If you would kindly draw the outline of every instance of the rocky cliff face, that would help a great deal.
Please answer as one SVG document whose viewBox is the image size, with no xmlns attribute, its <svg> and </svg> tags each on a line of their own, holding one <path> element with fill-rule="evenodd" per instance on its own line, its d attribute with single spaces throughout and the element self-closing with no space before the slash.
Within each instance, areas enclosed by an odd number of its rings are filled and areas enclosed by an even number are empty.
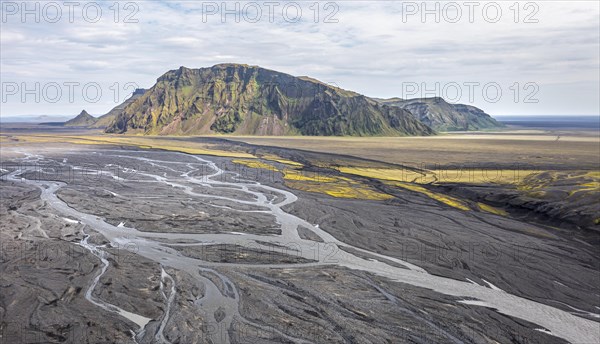
<svg viewBox="0 0 600 344">
<path fill-rule="evenodd" d="M 112 109 L 107 113 L 97 118 L 97 120 L 92 127 L 95 128 L 105 128 L 109 127 L 117 116 L 124 111 L 125 107 L 129 105 L 144 94 L 146 90 L 144 89 L 137 89 L 131 94 L 133 95 L 122 103 Z"/>
<path fill-rule="evenodd" d="M 64 126 L 77 127 L 87 127 L 92 125 L 96 122 L 96 118 L 92 116 L 84 110 L 81 113 L 74 118 L 64 123 Z"/>
<path fill-rule="evenodd" d="M 382 135 L 429 135 L 435 133 L 432 129 L 419 121 L 408 111 L 400 107 L 383 104 L 362 95 L 334 87 L 306 77 L 297 77 L 254 66 L 234 64 L 221 64 L 209 68 L 193 69 L 182 67 L 164 74 L 151 89 L 126 107 L 105 131 L 115 133 L 133 132 L 158 135 L 181 134 L 230 133 L 256 135 L 286 135 L 291 134 L 314 135 L 352 135 L 359 136 Z"/>
<path fill-rule="evenodd" d="M 439 131 L 462 131 L 488 129 L 500 128 L 504 126 L 480 109 L 472 106 L 461 104 L 450 104 L 438 96 L 433 98 L 422 98 L 405 100 L 397 98 L 379 101 L 384 104 L 400 107 L 409 111 L 415 115 L 421 122 Z"/>
</svg>

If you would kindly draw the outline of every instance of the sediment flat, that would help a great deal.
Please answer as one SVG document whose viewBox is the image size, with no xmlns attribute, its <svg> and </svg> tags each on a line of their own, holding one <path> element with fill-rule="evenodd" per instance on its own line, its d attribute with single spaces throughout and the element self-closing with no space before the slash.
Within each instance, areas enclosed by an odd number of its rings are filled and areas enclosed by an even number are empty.
<svg viewBox="0 0 600 344">
<path fill-rule="evenodd" d="M 444 189 L 445 185 L 423 186 L 465 204 L 465 209 L 445 203 L 426 193 L 384 183 L 380 180 L 332 171 L 319 179 L 314 176 L 315 162 L 336 159 L 345 163 L 374 165 L 375 153 L 367 160 L 321 143 L 318 153 L 261 145 L 269 142 L 299 142 L 300 149 L 316 143 L 308 138 L 280 139 L 257 139 L 240 147 L 233 139 L 194 138 L 189 145 L 207 144 L 218 152 L 235 152 L 250 155 L 254 165 L 230 156 L 192 154 L 162 149 L 146 149 L 130 145 L 61 143 L 15 141 L 2 147 L 2 194 L 0 205 L 2 250 L 1 312 L 5 331 L 7 337 L 20 331 L 49 342 L 72 338 L 83 343 L 100 341 L 142 343 L 167 342 L 304 342 L 327 343 L 362 342 L 525 342 L 544 343 L 591 342 L 600 340 L 598 269 L 600 241 L 592 231 L 520 216 L 512 209 L 495 213 L 477 206 L 474 196 Z M 589 142 L 565 141 L 565 151 L 543 155 L 543 164 Z M 522 154 L 541 154 L 545 150 L 537 141 Z M 387 139 L 373 139 L 373 147 L 363 148 L 371 153 Z M 359 194 L 346 193 L 346 185 L 368 191 Z M 400 140 L 393 149 L 419 140 Z M 437 138 L 427 142 L 447 142 L 460 140 Z M 301 185 L 322 184 L 321 190 Z M 382 167 L 399 162 L 379 161 Z M 187 138 L 167 139 L 181 144 Z M 509 152 L 497 159 L 509 159 Z M 417 155 L 416 147 L 407 154 Z"/>
</svg>

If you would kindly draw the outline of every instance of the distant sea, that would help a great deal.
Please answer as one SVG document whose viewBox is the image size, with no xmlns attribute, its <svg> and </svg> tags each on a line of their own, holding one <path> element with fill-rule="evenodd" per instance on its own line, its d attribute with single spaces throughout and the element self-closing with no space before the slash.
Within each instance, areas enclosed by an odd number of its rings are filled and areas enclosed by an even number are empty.
<svg viewBox="0 0 600 344">
<path fill-rule="evenodd" d="M 46 115 L 24 115 L 16 116 L 18 115 L 13 116 L 7 115 L 9 116 L 2 115 L 0 118 L 0 123 L 35 123 L 58 122 L 63 122 L 69 120 L 75 116 Z"/>
<path fill-rule="evenodd" d="M 570 116 L 494 116 L 495 119 L 507 125 L 523 128 L 538 129 L 577 129 L 600 130 L 600 115 L 596 116 L 580 116 L 572 115 Z"/>
</svg>

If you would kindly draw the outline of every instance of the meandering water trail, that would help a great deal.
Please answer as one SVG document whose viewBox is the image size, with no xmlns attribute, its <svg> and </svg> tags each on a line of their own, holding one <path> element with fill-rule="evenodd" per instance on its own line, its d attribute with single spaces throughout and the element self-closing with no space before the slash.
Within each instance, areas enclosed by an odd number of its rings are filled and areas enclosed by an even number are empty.
<svg viewBox="0 0 600 344">
<path fill-rule="evenodd" d="M 195 161 L 186 163 L 162 160 L 158 158 L 136 157 L 132 151 L 106 150 L 95 154 L 119 156 L 142 161 L 156 167 L 169 170 L 179 175 L 171 178 L 167 174 L 137 173 L 154 183 L 168 185 L 193 198 L 222 200 L 234 205 L 253 206 L 264 210 L 259 211 L 273 215 L 281 230 L 280 234 L 262 235 L 239 233 L 201 234 L 161 232 L 145 232 L 125 225 L 113 226 L 97 216 L 81 212 L 71 207 L 57 196 L 57 191 L 66 184 L 60 182 L 25 180 L 41 189 L 41 198 L 63 216 L 74 219 L 100 233 L 114 246 L 136 245 L 136 254 L 157 262 L 166 267 L 186 272 L 205 287 L 204 296 L 195 303 L 205 319 L 218 323 L 225 331 L 208 334 L 214 342 L 230 342 L 228 331 L 236 320 L 257 327 L 265 327 L 244 318 L 240 313 L 240 296 L 235 286 L 228 277 L 218 272 L 214 267 L 227 266 L 250 268 L 297 268 L 332 265 L 365 271 L 400 282 L 433 290 L 440 293 L 476 301 L 465 302 L 495 309 L 503 314 L 527 320 L 550 331 L 554 335 L 575 343 L 598 342 L 598 323 L 556 308 L 507 293 L 499 289 L 432 275 L 420 267 L 405 261 L 356 247 L 338 240 L 318 226 L 287 212 L 283 208 L 299 199 L 293 193 L 253 181 L 243 180 L 238 174 L 225 171 L 212 161 L 203 157 L 177 153 L 188 158 L 192 157 Z M 309 263 L 291 264 L 247 264 L 210 262 L 186 256 L 169 244 L 164 239 L 176 241 L 186 240 L 191 243 L 178 243 L 177 246 L 190 246 L 204 244 L 246 245 L 250 247 L 267 250 L 273 249 L 266 242 L 277 244 L 290 248 L 289 253 L 313 261 Z M 98 306 L 121 315 L 140 326 L 136 332 L 138 338 L 142 338 L 145 325 L 151 320 L 96 299 L 92 294 L 99 279 L 105 272 L 109 263 L 104 257 L 102 247 L 89 244 L 87 234 L 80 244 L 101 260 L 103 264 L 101 270 L 86 293 L 86 298 Z M 172 311 L 175 288 L 175 280 L 162 269 L 161 289 L 167 281 L 172 285 L 170 292 L 162 289 L 167 307 L 154 338 L 163 342 L 168 342 L 163 333 Z M 230 190 L 250 196 L 241 199 L 200 192 L 196 186 L 225 190 Z M 305 227 L 321 238 L 323 242 L 302 239 L 298 232 L 299 226 Z M 217 275 L 228 292 L 222 292 L 214 282 L 202 273 L 207 271 Z M 10 179 L 21 180 L 17 176 L 28 170 L 24 168 L 8 174 Z M 349 252 L 353 250 L 384 260 L 362 258 Z M 279 335 L 293 342 L 306 342 L 276 330 Z M 200 168 L 211 170 L 208 175 L 194 176 Z M 27 155 L 27 161 L 44 158 L 40 155 L 36 156 Z M 217 312 L 224 312 L 223 319 L 215 319 Z M 402 266 L 391 266 L 385 261 L 391 261 Z M 224 174 L 231 174 L 232 179 L 222 178 Z M 174 169 L 168 165 L 178 165 Z M 388 297 L 392 297 L 379 288 Z"/>
</svg>

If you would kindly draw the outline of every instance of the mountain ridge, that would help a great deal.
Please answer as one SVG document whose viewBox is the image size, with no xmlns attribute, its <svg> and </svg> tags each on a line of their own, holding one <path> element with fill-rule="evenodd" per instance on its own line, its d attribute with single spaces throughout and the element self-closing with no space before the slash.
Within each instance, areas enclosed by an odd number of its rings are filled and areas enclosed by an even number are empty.
<svg viewBox="0 0 600 344">
<path fill-rule="evenodd" d="M 318 135 L 381 136 L 432 135 L 435 131 L 418 121 L 408 110 L 380 103 L 368 97 L 330 85 L 308 77 L 297 77 L 256 66 L 236 64 L 220 64 L 208 68 L 192 69 L 184 67 L 169 71 L 157 79 L 157 83 L 143 95 L 125 108 L 105 131 L 111 133 L 130 132 L 159 135 L 184 134 L 209 134 L 213 133 L 263 135 Z"/>
<path fill-rule="evenodd" d="M 193 69 L 182 67 L 164 73 L 150 90 L 136 89 L 130 98 L 98 118 L 82 114 L 64 124 L 66 126 L 82 126 L 104 130 L 109 133 L 129 133 L 159 135 L 234 134 L 256 135 L 383 136 L 431 135 L 438 131 L 464 131 L 502 128 L 504 126 L 482 110 L 471 105 L 447 103 L 442 97 L 407 99 L 397 97 L 385 99 L 365 96 L 307 76 L 298 77 L 261 67 L 244 64 L 224 63 L 205 68 Z"/>
<path fill-rule="evenodd" d="M 452 104 L 447 102 L 440 97 L 405 99 L 398 98 L 382 99 L 377 99 L 377 101 L 390 105 L 400 107 L 409 111 L 420 121 L 438 131 L 462 131 L 503 128 L 505 126 L 497 121 L 491 116 L 480 109 L 471 105 L 459 104 Z"/>
<path fill-rule="evenodd" d="M 107 113 L 97 118 L 95 123 L 90 127 L 104 129 L 110 126 L 114 120 L 117 116 L 119 114 L 125 109 L 125 107 L 129 105 L 138 98 L 144 94 L 147 90 L 140 88 L 134 90 L 131 96 L 122 103 L 118 105 L 112 109 Z"/>
<path fill-rule="evenodd" d="M 62 125 L 69 127 L 88 127 L 92 125 L 96 122 L 96 118 L 90 115 L 86 110 L 82 110 L 81 113 L 72 119 L 71 119 L 67 121 Z"/>
</svg>

